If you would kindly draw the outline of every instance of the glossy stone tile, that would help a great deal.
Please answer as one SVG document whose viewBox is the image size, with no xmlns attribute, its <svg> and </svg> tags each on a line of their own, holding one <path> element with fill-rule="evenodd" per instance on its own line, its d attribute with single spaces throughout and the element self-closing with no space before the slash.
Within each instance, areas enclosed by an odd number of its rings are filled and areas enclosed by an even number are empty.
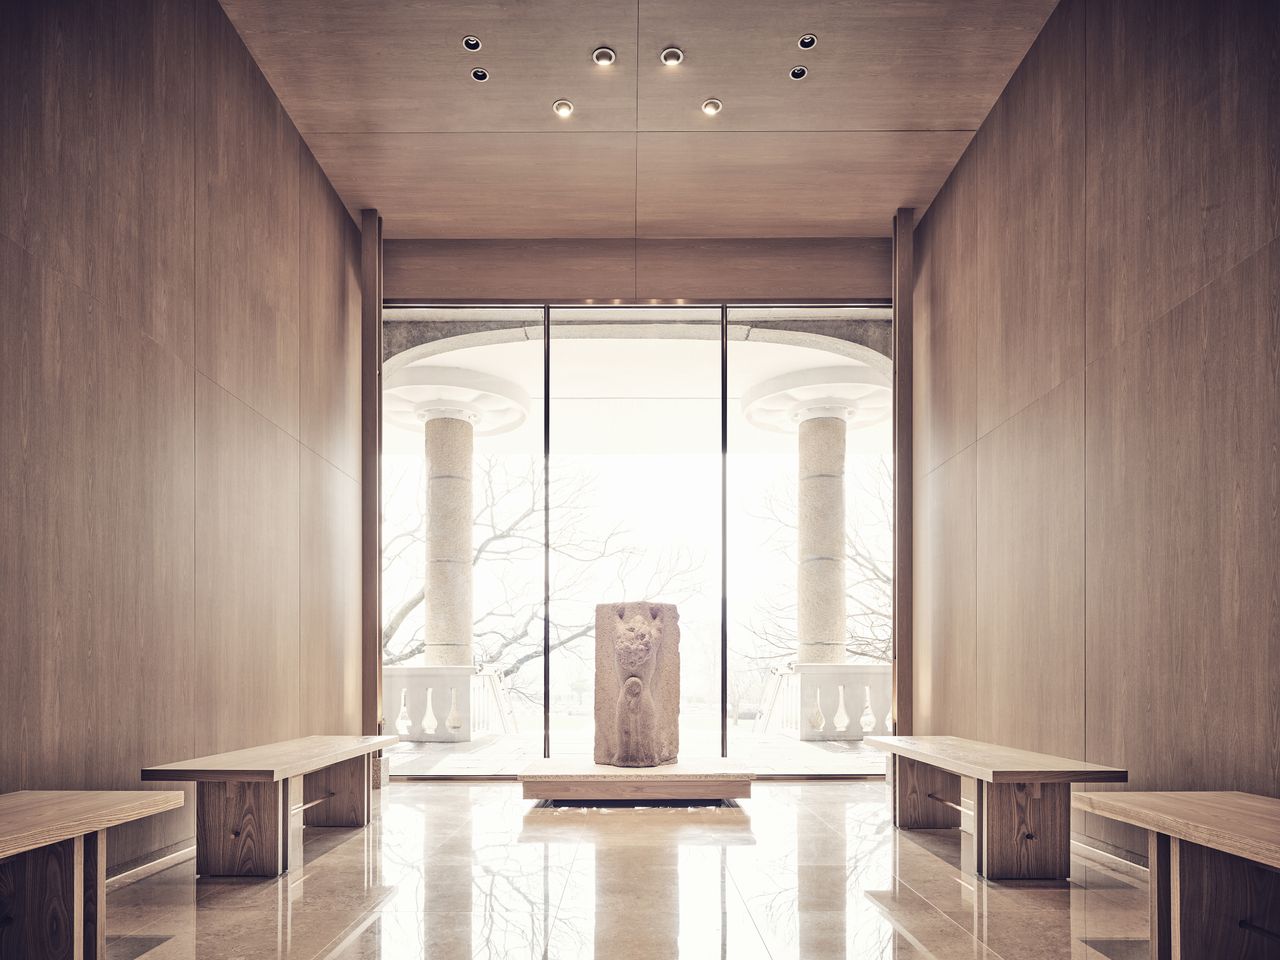
<svg viewBox="0 0 1280 960">
<path fill-rule="evenodd" d="M 891 826 L 887 790 L 882 782 L 756 784 L 754 797 L 737 808 L 542 808 L 522 799 L 515 784 L 396 783 L 378 793 L 379 814 L 368 830 L 308 829 L 303 869 L 286 878 L 260 880 L 197 879 L 190 860 L 108 895 L 109 956 L 114 960 L 223 960 L 229 958 L 331 960 L 504 958 L 610 960 L 725 957 L 746 960 L 900 960 L 919 957 L 1007 960 L 1125 960 L 1146 954 L 1147 888 L 1139 872 L 1113 869 L 1104 859 L 1076 858 L 1071 883 L 1054 886 L 990 884 L 960 873 L 958 837 L 950 831 L 896 832 Z"/>
</svg>

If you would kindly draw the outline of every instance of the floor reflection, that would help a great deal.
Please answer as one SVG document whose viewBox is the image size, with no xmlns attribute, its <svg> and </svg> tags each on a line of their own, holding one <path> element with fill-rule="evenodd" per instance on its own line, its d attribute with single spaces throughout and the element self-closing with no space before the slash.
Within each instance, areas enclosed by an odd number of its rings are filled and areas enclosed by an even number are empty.
<svg viewBox="0 0 1280 960">
<path fill-rule="evenodd" d="M 606 960 L 685 958 L 768 958 L 772 960 L 844 958 L 1122 958 L 1144 955 L 1147 920 L 1145 883 L 1134 871 L 1081 858 L 1074 861 L 1072 882 L 1054 888 L 988 885 L 958 870 L 958 839 L 949 832 L 894 832 L 884 783 L 757 784 L 754 798 L 735 808 L 547 809 L 522 800 L 514 784 L 396 784 L 380 793 L 380 816 L 367 831 L 309 830 L 303 875 L 263 881 L 196 880 L 191 860 L 108 894 L 109 957 L 118 960 L 293 957 L 344 960 L 503 958 Z"/>
</svg>

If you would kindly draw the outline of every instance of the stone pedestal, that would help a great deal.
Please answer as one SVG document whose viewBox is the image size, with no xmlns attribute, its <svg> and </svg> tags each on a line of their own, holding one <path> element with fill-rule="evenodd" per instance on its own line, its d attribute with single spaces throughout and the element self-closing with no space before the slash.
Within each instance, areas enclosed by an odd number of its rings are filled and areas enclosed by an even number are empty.
<svg viewBox="0 0 1280 960">
<path fill-rule="evenodd" d="M 596 609 L 595 710 L 595 763 L 627 767 L 646 767 L 675 762 L 679 745 L 680 676 L 678 611 L 674 605 L 646 602 L 599 604 Z"/>
</svg>

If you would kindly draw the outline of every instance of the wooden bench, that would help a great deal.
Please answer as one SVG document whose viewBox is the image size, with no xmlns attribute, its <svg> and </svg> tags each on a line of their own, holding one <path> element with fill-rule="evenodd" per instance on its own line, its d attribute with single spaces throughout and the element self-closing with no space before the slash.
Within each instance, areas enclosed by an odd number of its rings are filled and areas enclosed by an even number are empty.
<svg viewBox="0 0 1280 960">
<path fill-rule="evenodd" d="M 44 960 L 100 960 L 105 957 L 106 829 L 184 805 L 184 794 L 177 791 L 24 791 L 0 795 L 0 959 L 37 958 Z"/>
<path fill-rule="evenodd" d="M 1076 795 L 1072 804 L 1077 809 L 1148 830 L 1150 879 L 1151 957 L 1161 960 L 1194 960 L 1229 957 L 1233 960 L 1273 960 L 1280 957 L 1280 799 L 1236 792 L 1090 792 Z"/>
<path fill-rule="evenodd" d="M 894 824 L 901 829 L 960 828 L 962 869 L 992 880 L 1065 880 L 1070 874 L 1070 831 L 1071 783 L 1076 782 L 1126 782 L 1126 770 L 959 738 L 935 736 L 909 737 L 866 737 L 863 742 L 893 754 Z"/>
<path fill-rule="evenodd" d="M 399 741 L 397 736 L 313 736 L 142 769 L 143 781 L 197 782 L 196 831 L 197 873 L 203 876 L 276 876 L 302 865 L 302 826 L 364 827 L 369 821 L 371 813 L 370 755 Z"/>
</svg>

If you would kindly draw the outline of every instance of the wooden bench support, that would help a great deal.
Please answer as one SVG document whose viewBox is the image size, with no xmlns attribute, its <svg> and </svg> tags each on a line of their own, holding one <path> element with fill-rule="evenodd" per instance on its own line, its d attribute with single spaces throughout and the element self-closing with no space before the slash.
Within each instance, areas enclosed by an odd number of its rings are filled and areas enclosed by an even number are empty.
<svg viewBox="0 0 1280 960">
<path fill-rule="evenodd" d="M 342 761 L 305 775 L 304 801 L 307 805 L 303 815 L 306 826 L 361 827 L 368 825 L 371 814 L 371 780 L 370 757 L 366 754 Z"/>
<path fill-rule="evenodd" d="M 51 960 L 79 960 L 84 956 L 83 903 L 83 837 L 75 837 L 22 853 L 0 862 L 0 960 L 39 957 Z"/>
<path fill-rule="evenodd" d="M 982 864 L 980 873 L 989 880 L 1045 879 L 1064 880 L 1070 875 L 1070 827 L 1071 783 L 992 783 L 980 782 L 982 822 Z"/>
<path fill-rule="evenodd" d="M 1151 919 L 1151 956 L 1157 960 L 1193 960 L 1211 957 L 1229 957 L 1233 960 L 1277 960 L 1280 956 L 1280 872 L 1243 858 L 1153 831 L 1150 835 Z"/>
<path fill-rule="evenodd" d="M 303 777 L 293 777 L 277 781 L 201 781 L 197 783 L 197 873 L 202 876 L 251 876 L 270 877 L 302 866 Z"/>
<path fill-rule="evenodd" d="M 900 829 L 942 829 L 960 827 L 961 815 L 958 809 L 961 798 L 961 778 L 931 765 L 899 755 L 894 755 L 894 822 Z"/>
</svg>

